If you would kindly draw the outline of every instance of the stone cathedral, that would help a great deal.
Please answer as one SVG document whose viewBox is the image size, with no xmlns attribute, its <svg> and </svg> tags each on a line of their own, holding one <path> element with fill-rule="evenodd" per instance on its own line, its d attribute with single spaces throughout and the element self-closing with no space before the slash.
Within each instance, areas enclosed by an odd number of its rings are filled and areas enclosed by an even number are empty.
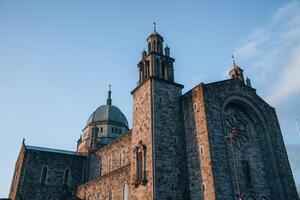
<svg viewBox="0 0 300 200">
<path fill-rule="evenodd" d="M 119 108 L 112 104 L 111 90 L 109 90 L 106 104 L 99 107 L 90 115 L 77 142 L 77 151 L 69 151 L 26 145 L 24 141 L 17 159 L 9 196 L 13 200 L 61 200 L 70 199 L 93 200 L 299 200 L 275 109 L 258 96 L 249 79 L 244 80 L 243 71 L 234 61 L 228 79 L 206 84 L 201 83 L 182 95 L 183 85 L 175 81 L 174 70 L 175 59 L 171 57 L 170 48 L 164 45 L 162 36 L 155 30 L 147 39 L 147 50 L 142 52 L 140 61 L 137 65 L 138 75 L 138 85 L 131 92 L 133 99 L 133 111 L 132 128 L 130 129 L 126 118 Z"/>
</svg>

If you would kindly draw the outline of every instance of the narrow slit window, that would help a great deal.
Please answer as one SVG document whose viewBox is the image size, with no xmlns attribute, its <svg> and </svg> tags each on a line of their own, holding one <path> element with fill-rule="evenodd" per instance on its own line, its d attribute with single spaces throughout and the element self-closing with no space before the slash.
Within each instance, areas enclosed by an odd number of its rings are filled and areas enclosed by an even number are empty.
<svg viewBox="0 0 300 200">
<path fill-rule="evenodd" d="M 145 185 L 146 185 L 147 182 L 146 177 L 146 146 L 141 142 L 143 141 L 139 141 L 138 145 L 136 146 L 134 151 L 135 157 L 135 177 L 134 184 L 137 188 L 140 184 Z"/>
<path fill-rule="evenodd" d="M 110 157 L 109 162 L 109 172 L 113 171 L 112 170 L 112 159 Z"/>
<path fill-rule="evenodd" d="M 122 199 L 123 200 L 128 200 L 128 186 L 126 182 L 123 184 Z"/>
<path fill-rule="evenodd" d="M 65 185 L 69 185 L 69 183 L 70 169 L 68 168 L 66 169 L 65 169 L 64 173 L 63 184 Z"/>
<path fill-rule="evenodd" d="M 47 175 L 48 171 L 48 167 L 46 166 L 44 167 L 43 167 L 42 171 L 41 180 L 41 184 L 44 185 L 46 184 Z"/>
</svg>

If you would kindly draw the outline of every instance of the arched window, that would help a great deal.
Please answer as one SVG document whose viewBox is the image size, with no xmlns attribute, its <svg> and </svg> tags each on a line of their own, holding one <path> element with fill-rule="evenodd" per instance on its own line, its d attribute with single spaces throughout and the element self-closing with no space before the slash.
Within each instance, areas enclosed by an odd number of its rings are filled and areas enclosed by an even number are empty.
<svg viewBox="0 0 300 200">
<path fill-rule="evenodd" d="M 128 200 L 128 186 L 126 182 L 123 184 L 122 195 L 122 200 Z"/>
<path fill-rule="evenodd" d="M 159 73 L 156 75 L 160 78 L 162 78 L 161 74 L 162 74 L 161 70 L 161 66 L 162 62 L 158 59 L 155 60 L 156 68 L 154 68 L 158 70 L 157 71 L 156 73 Z"/>
<path fill-rule="evenodd" d="M 48 168 L 47 166 L 44 166 L 42 170 L 41 177 L 41 181 L 40 181 L 42 185 L 45 185 L 46 183 L 47 178 Z"/>
<path fill-rule="evenodd" d="M 95 142 L 94 138 L 97 137 L 98 137 L 99 128 L 95 126 L 95 127 L 92 128 L 92 136 L 90 136 L 94 139 L 91 140 L 91 146 L 94 146 L 94 142 Z"/>
<path fill-rule="evenodd" d="M 159 41 L 157 41 L 157 52 L 160 53 L 161 53 L 161 42 Z"/>
<path fill-rule="evenodd" d="M 151 50 L 151 43 L 149 41 L 148 46 L 148 52 L 152 51 Z"/>
<path fill-rule="evenodd" d="M 110 158 L 109 160 L 109 164 L 108 169 L 109 167 L 109 172 L 113 171 L 112 170 L 112 159 Z"/>
<path fill-rule="evenodd" d="M 230 156 L 228 160 L 232 173 L 238 174 L 238 176 L 242 176 L 238 183 L 237 180 L 232 180 L 233 184 L 241 184 L 241 194 L 249 193 L 247 191 L 253 191 L 256 183 L 260 183 L 261 185 L 268 184 L 268 179 L 261 174 L 269 174 L 271 177 L 272 172 L 267 170 L 263 165 L 254 165 L 255 159 L 262 159 L 263 161 L 264 154 L 261 153 L 261 146 L 268 146 L 268 134 L 264 127 L 264 123 L 260 118 L 259 111 L 257 114 L 255 106 L 251 106 L 251 101 L 247 101 L 240 97 L 231 97 L 225 104 L 223 114 L 223 122 L 225 126 L 224 134 L 226 134 L 226 142 L 228 143 L 227 150 Z M 257 137 L 263 143 L 256 143 L 255 141 Z M 253 199 L 259 199 L 256 196 L 250 197 Z M 260 196 L 259 200 L 264 200 L 266 199 Z"/>
<path fill-rule="evenodd" d="M 138 151 L 136 157 L 136 167 L 137 165 L 136 174 L 136 178 L 137 182 L 142 182 L 143 172 L 143 168 L 142 170 L 143 164 L 143 153 L 142 151 Z"/>
<path fill-rule="evenodd" d="M 125 157 L 124 159 L 125 155 L 124 157 L 124 151 L 122 150 L 120 154 L 120 159 L 119 157 L 120 161 L 119 159 L 119 165 L 120 167 L 124 166 L 124 161 Z"/>
<path fill-rule="evenodd" d="M 110 186 L 108 193 L 108 200 L 113 200 L 113 196 L 112 189 Z"/>
<path fill-rule="evenodd" d="M 149 68 L 150 65 L 149 61 L 146 61 L 145 64 L 144 75 L 144 79 L 146 79 L 150 74 L 150 68 L 149 70 L 150 66 Z"/>
<path fill-rule="evenodd" d="M 65 185 L 69 185 L 69 183 L 70 169 L 68 168 L 66 168 L 64 172 L 63 183 Z"/>
<path fill-rule="evenodd" d="M 92 128 L 92 137 L 94 137 L 98 135 L 99 129 L 99 128 L 95 126 L 95 127 Z"/>
<path fill-rule="evenodd" d="M 145 77 L 147 78 L 149 75 L 149 67 L 148 63 L 145 67 Z"/>
</svg>

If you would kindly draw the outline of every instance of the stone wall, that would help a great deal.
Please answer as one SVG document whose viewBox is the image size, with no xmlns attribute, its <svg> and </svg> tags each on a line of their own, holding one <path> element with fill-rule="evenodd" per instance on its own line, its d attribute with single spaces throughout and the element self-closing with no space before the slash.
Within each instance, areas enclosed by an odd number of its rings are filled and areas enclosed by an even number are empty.
<svg viewBox="0 0 300 200">
<path fill-rule="evenodd" d="M 132 135 L 131 130 L 125 133 L 124 133 L 110 143 L 97 150 L 89 154 L 89 160 L 87 172 L 89 176 L 86 182 L 78 187 L 77 192 L 77 196 L 82 199 L 85 198 L 96 199 L 97 195 L 103 199 L 108 199 L 108 192 L 111 188 L 114 199 L 121 199 L 123 185 L 126 183 L 130 194 L 131 185 L 130 174 L 131 158 L 132 154 L 131 145 L 131 139 Z"/>
<path fill-rule="evenodd" d="M 188 188 L 188 175 L 187 171 L 185 138 L 183 128 L 183 122 L 181 105 L 180 101 L 182 85 L 160 79 L 153 79 L 153 92 L 152 96 L 153 100 L 152 104 L 153 106 L 153 114 L 152 118 L 153 122 L 153 133 L 154 142 L 153 146 L 155 154 L 154 155 L 154 189 L 155 199 L 182 199 L 189 200 L 190 196 Z"/>
<path fill-rule="evenodd" d="M 182 85 L 156 78 L 149 78 L 135 89 L 132 93 L 133 95 L 133 122 L 132 145 L 132 150 L 141 143 L 146 146 L 146 184 L 139 184 L 132 188 L 133 199 L 190 199 L 188 185 L 185 141 L 184 137 L 182 111 L 180 101 Z M 134 155 L 132 157 L 132 166 L 131 173 L 133 182 L 136 173 L 135 169 L 136 163 Z"/>
<path fill-rule="evenodd" d="M 273 200 L 278 199 L 282 200 L 287 199 L 298 199 L 298 197 L 284 145 L 275 110 L 259 97 L 254 89 L 246 85 L 237 79 L 232 79 L 209 84 L 203 85 L 204 104 L 208 136 L 214 180 L 216 199 L 231 199 L 238 194 L 237 189 L 232 156 L 230 152 L 230 143 L 228 143 L 228 127 L 231 122 L 226 119 L 226 108 L 231 105 L 233 115 L 238 115 L 242 112 L 244 116 L 248 115 L 249 121 L 244 123 L 246 117 L 242 120 L 233 120 L 239 127 L 242 132 L 243 126 L 248 128 L 255 127 L 248 130 L 244 130 L 245 133 L 240 132 L 234 139 L 234 151 L 236 155 L 238 175 L 240 179 L 240 183 L 242 194 L 246 192 L 246 198 L 254 197 L 259 199 L 264 198 Z M 239 141 L 243 135 L 249 135 L 243 138 L 250 144 L 238 152 Z M 248 172 L 243 165 L 243 160 L 249 161 L 248 168 Z M 250 183 L 246 183 L 245 176 L 247 172 L 250 180 L 255 180 Z M 247 193 L 244 186 L 247 184 L 252 184 L 251 191 L 249 186 Z M 260 185 L 265 182 L 268 185 Z"/>
<path fill-rule="evenodd" d="M 76 186 L 83 181 L 83 171 L 86 157 L 77 155 L 68 154 L 51 152 L 37 150 L 33 150 L 27 147 L 26 147 L 22 164 L 22 172 L 20 176 L 17 193 L 15 199 L 13 193 L 11 193 L 10 197 L 15 200 L 24 199 L 30 199 L 35 200 L 51 198 L 60 198 L 64 197 L 69 196 Z M 41 180 L 42 170 L 44 166 L 48 167 L 48 171 L 46 180 L 45 184 L 41 184 Z M 65 185 L 63 181 L 64 173 L 66 168 L 70 168 L 70 173 L 68 185 Z M 25 151 L 22 147 L 21 152 Z"/>
<path fill-rule="evenodd" d="M 145 161 L 146 169 L 146 184 L 140 184 L 136 186 L 132 187 L 131 191 L 132 195 L 132 200 L 137 200 L 141 199 L 146 200 L 152 200 L 153 198 L 153 151 L 152 128 L 152 79 L 147 79 L 141 84 L 132 92 L 133 98 L 133 111 L 132 140 L 131 147 L 133 151 L 137 146 L 141 143 L 146 146 L 146 163 Z M 134 182 L 136 173 L 136 169 L 135 167 L 136 163 L 134 154 L 132 154 L 131 159 L 132 160 L 131 165 L 132 165 L 131 172 L 131 182 Z"/>
<path fill-rule="evenodd" d="M 104 175 L 121 167 L 125 165 L 126 165 L 130 164 L 132 151 L 131 150 L 131 139 L 132 135 L 131 130 L 125 133 L 124 133 L 109 144 L 105 146 L 98 150 L 96 154 L 100 158 L 101 162 L 101 175 Z M 123 154 L 123 162 L 121 159 L 121 154 Z M 110 162 L 111 160 L 111 165 L 109 168 Z"/>
<path fill-rule="evenodd" d="M 129 188 L 128 199 L 133 199 L 130 195 L 130 189 L 131 185 L 130 178 L 130 164 L 128 164 L 124 166 L 113 171 L 81 185 L 77 188 L 77 195 L 80 199 L 84 199 L 95 200 L 98 198 L 100 200 L 104 199 L 108 199 L 109 194 L 109 190 L 111 190 L 112 194 L 112 199 L 122 199 L 123 189 L 125 183 Z"/>
<path fill-rule="evenodd" d="M 189 178 L 189 184 L 191 196 L 191 200 L 207 199 L 212 200 L 216 198 L 215 195 L 213 178 L 211 162 L 210 149 L 210 145 L 208 141 L 208 132 L 206 122 L 206 118 L 204 105 L 203 88 L 203 84 L 200 84 L 185 94 L 182 98 L 182 103 L 184 120 L 185 134 L 187 153 L 188 168 Z"/>
</svg>

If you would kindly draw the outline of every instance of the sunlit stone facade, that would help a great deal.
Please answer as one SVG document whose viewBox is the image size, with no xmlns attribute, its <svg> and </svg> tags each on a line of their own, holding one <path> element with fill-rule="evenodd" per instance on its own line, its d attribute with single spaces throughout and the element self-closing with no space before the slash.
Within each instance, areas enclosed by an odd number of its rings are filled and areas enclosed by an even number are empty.
<svg viewBox="0 0 300 200">
<path fill-rule="evenodd" d="M 231 79 L 207 84 L 201 83 L 182 95 L 182 85 L 174 81 L 174 60 L 170 55 L 170 47 L 164 47 L 163 37 L 155 31 L 147 38 L 147 51 L 143 51 L 138 66 L 138 85 L 131 93 L 133 97 L 133 110 L 132 129 L 128 127 L 127 119 L 117 107 L 112 105 L 110 89 L 106 105 L 100 106 L 89 118 L 77 143 L 77 151 L 73 152 L 29 146 L 23 143 L 16 165 L 9 198 L 18 200 L 25 199 L 38 200 L 42 199 L 129 200 L 229 200 L 233 199 L 252 200 L 297 200 L 298 196 L 275 110 L 260 97 L 250 83 L 250 79 L 244 81 L 243 70 L 234 62 L 229 74 Z"/>
</svg>

